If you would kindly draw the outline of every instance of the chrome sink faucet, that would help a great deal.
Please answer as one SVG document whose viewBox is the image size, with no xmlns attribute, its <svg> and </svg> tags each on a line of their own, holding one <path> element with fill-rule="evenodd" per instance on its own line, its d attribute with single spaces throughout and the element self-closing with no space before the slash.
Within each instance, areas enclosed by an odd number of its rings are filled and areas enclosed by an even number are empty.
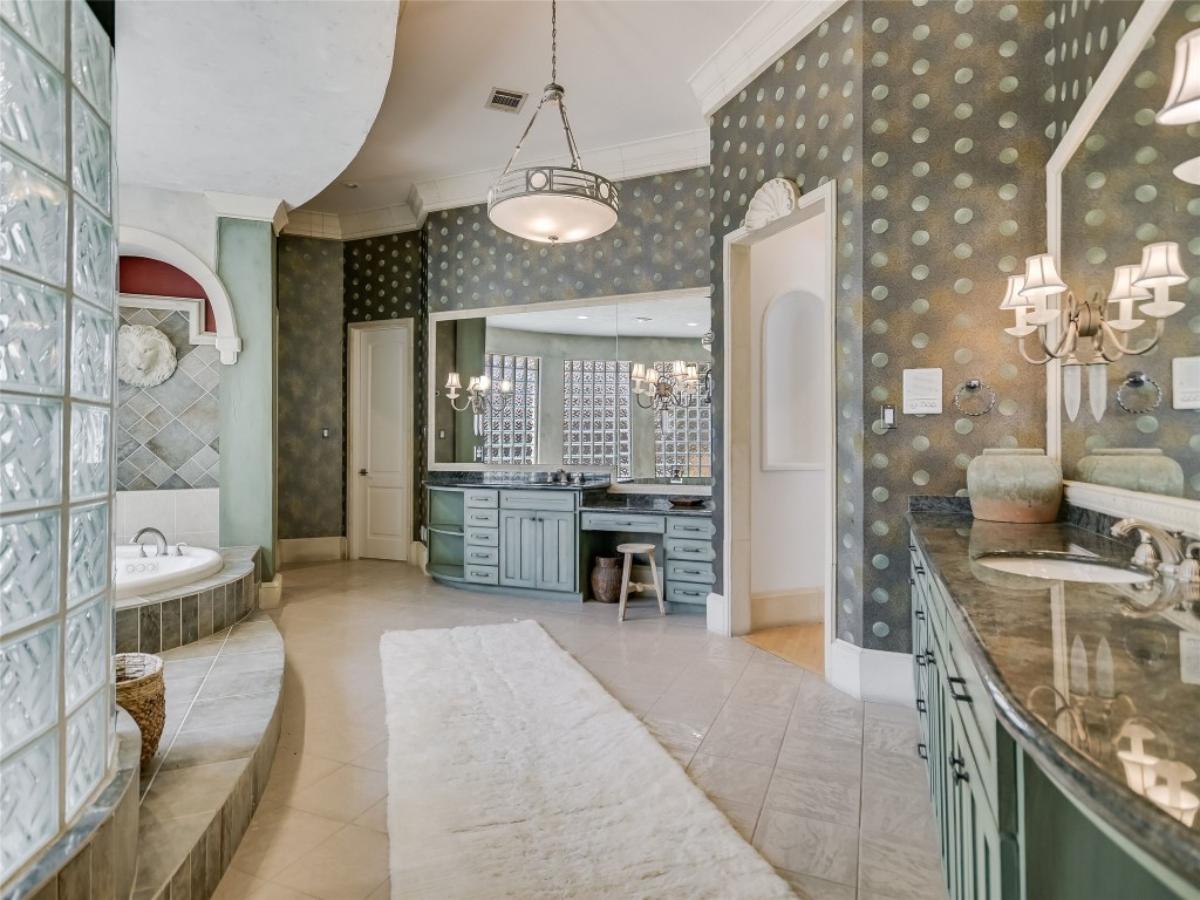
<svg viewBox="0 0 1200 900">
<path fill-rule="evenodd" d="M 1133 563 L 1175 578 L 1179 581 L 1191 583 L 1200 582 L 1200 542 L 1186 543 L 1183 534 L 1170 532 L 1158 526 L 1133 517 L 1129 517 L 1119 521 L 1111 527 L 1111 532 L 1114 536 L 1123 537 L 1136 530 L 1139 535 L 1140 542 L 1132 558 Z"/>
<path fill-rule="evenodd" d="M 164 534 L 156 528 L 147 526 L 139 530 L 133 537 L 132 542 L 139 547 L 139 557 L 146 557 L 145 545 L 141 544 L 141 538 L 145 535 L 149 534 L 155 537 L 157 556 L 166 556 L 168 551 L 167 541 Z"/>
</svg>

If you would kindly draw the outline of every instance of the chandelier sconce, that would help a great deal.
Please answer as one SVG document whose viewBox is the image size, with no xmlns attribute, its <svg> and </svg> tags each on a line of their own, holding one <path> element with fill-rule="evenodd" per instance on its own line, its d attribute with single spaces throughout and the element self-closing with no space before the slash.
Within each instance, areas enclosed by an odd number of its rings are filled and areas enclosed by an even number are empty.
<svg viewBox="0 0 1200 900">
<path fill-rule="evenodd" d="M 501 174 L 488 193 L 488 217 L 495 226 L 525 240 L 547 243 L 571 243 L 595 237 L 609 230 L 617 221 L 619 207 L 618 186 L 602 176 L 584 169 L 565 106 L 565 89 L 557 82 L 557 25 L 556 2 L 552 2 L 551 79 Z M 570 160 L 570 167 L 544 165 L 512 170 L 513 165 L 541 110 L 548 103 L 557 105 Z"/>
<path fill-rule="evenodd" d="M 655 365 L 634 364 L 631 371 L 632 389 L 638 406 L 643 409 L 653 409 L 656 413 L 665 414 L 675 408 L 691 408 L 711 402 L 711 367 L 686 363 L 680 359 L 670 363 L 669 372 L 662 373 Z"/>
<path fill-rule="evenodd" d="M 1169 289 L 1189 280 L 1181 265 L 1178 243 L 1162 242 L 1144 246 L 1141 264 L 1117 267 L 1107 299 L 1097 290 L 1088 301 L 1079 302 L 1060 277 L 1053 257 L 1048 252 L 1027 258 L 1025 274 L 1009 276 L 1006 292 L 1000 308 L 1014 311 L 1015 325 L 1004 330 L 1017 339 L 1021 356 L 1032 365 L 1044 365 L 1056 359 L 1063 363 L 1064 404 L 1070 422 L 1077 419 L 1081 401 L 1083 369 L 1088 373 L 1089 406 L 1095 421 L 1101 421 L 1107 405 L 1108 365 L 1126 356 L 1140 356 L 1156 348 L 1165 330 L 1165 320 L 1184 308 L 1184 303 L 1169 300 Z M 1148 321 L 1142 316 L 1154 319 L 1154 336 L 1147 342 L 1135 348 L 1132 333 Z M 1024 343 L 1037 332 L 1040 357 L 1031 356 Z M 1058 323 L 1058 340 L 1054 340 L 1046 333 L 1050 323 Z M 1052 305 L 1050 301 L 1065 292 L 1066 298 L 1061 307 Z M 1108 310 L 1115 305 L 1115 317 Z"/>
<path fill-rule="evenodd" d="M 474 417 L 474 434 L 479 437 L 482 433 L 482 417 L 491 410 L 503 410 L 512 396 L 513 383 L 507 379 L 501 380 L 494 390 L 489 375 L 471 376 L 464 391 L 459 373 L 452 371 L 448 375 L 445 387 L 445 395 L 455 412 L 465 412 L 470 408 Z M 465 398 L 461 406 L 455 402 L 461 395 Z"/>
</svg>

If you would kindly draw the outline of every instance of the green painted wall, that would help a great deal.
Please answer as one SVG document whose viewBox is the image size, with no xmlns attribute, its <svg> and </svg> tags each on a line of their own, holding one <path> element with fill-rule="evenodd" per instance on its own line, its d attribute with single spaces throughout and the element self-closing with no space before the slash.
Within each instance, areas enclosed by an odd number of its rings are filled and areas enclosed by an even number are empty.
<svg viewBox="0 0 1200 900">
<path fill-rule="evenodd" d="M 228 291 L 244 346 L 235 366 L 227 367 L 221 376 L 221 444 L 224 454 L 220 488 L 220 540 L 223 545 L 260 546 L 264 579 L 274 577 L 276 530 L 276 381 L 277 325 L 275 292 L 276 242 L 270 223 L 224 218 L 218 220 L 218 274 Z"/>
</svg>

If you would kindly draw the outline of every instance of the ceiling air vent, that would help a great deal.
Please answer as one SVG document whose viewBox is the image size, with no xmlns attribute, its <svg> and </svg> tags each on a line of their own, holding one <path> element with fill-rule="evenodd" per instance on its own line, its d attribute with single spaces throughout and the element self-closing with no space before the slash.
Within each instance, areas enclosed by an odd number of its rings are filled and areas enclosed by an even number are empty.
<svg viewBox="0 0 1200 900">
<path fill-rule="evenodd" d="M 507 112 L 516 113 L 520 111 L 528 95 L 522 92 L 493 87 L 486 102 L 485 107 Z"/>
</svg>

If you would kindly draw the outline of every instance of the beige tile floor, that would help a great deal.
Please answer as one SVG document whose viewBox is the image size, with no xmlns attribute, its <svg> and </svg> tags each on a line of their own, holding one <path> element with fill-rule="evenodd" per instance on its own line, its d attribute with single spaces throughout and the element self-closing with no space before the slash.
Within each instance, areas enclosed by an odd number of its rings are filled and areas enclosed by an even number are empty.
<svg viewBox="0 0 1200 900">
<path fill-rule="evenodd" d="M 922 763 L 915 757 L 916 723 L 913 711 L 856 701 L 827 686 L 819 677 L 743 642 L 709 635 L 699 615 L 659 616 L 644 603 L 633 608 L 628 622 L 618 625 L 614 608 L 479 594 L 439 587 L 409 565 L 374 561 L 310 564 L 285 572 L 285 604 L 273 614 L 286 640 L 284 728 L 268 788 L 217 895 L 218 900 L 357 900 L 388 897 L 386 817 L 386 740 L 378 642 L 384 631 L 535 618 L 653 732 L 738 828 L 803 896 L 814 900 L 944 898 Z"/>
</svg>

